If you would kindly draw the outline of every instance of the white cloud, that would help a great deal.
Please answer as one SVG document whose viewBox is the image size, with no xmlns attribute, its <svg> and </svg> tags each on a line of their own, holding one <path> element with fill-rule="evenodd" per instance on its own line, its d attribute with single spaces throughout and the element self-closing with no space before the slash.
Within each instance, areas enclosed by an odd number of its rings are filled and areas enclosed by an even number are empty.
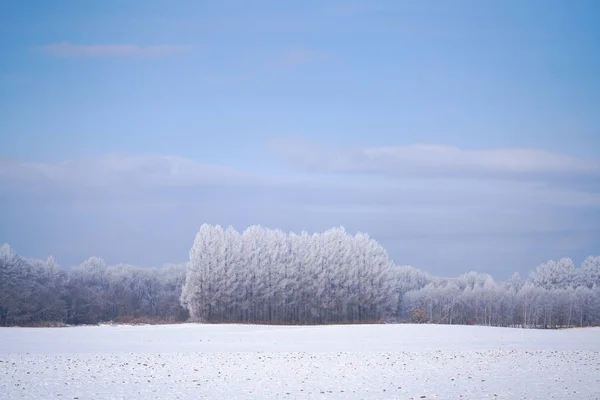
<svg viewBox="0 0 600 400">
<path fill-rule="evenodd" d="M 369 147 L 343 150 L 319 148 L 306 143 L 291 141 L 279 141 L 272 144 L 275 149 L 296 164 L 314 171 L 341 173 L 364 173 L 397 176 L 450 176 L 473 177 L 506 177 L 523 178 L 553 175 L 558 176 L 580 175 L 600 177 L 600 161 L 575 158 L 542 150 L 522 148 L 506 148 L 482 150 L 467 150 L 452 146 L 418 144 L 406 146 L 380 147 Z"/>
<path fill-rule="evenodd" d="M 318 171 L 383 174 L 394 175 L 395 179 L 377 179 L 373 176 L 344 176 L 310 175 L 308 180 L 284 175 L 277 178 L 253 175 L 224 165 L 204 164 L 182 157 L 151 154 L 114 154 L 57 162 L 24 162 L 13 160 L 0 160 L 0 182 L 6 191 L 15 188 L 40 191 L 47 191 L 54 187 L 56 193 L 62 190 L 87 192 L 91 189 L 104 195 L 112 193 L 132 193 L 138 189 L 151 189 L 172 188 L 185 196 L 186 191 L 211 186 L 214 193 L 214 186 L 252 188 L 256 197 L 277 197 L 280 202 L 314 210 L 329 210 L 333 213 L 353 211 L 358 214 L 383 213 L 393 214 L 394 209 L 398 207 L 409 210 L 425 207 L 428 212 L 440 207 L 448 211 L 463 207 L 473 208 L 493 204 L 519 208 L 539 206 L 562 207 L 600 207 L 600 192 L 586 191 L 533 181 L 504 179 L 480 179 L 486 173 L 513 173 L 518 175 L 520 171 L 550 173 L 562 165 L 562 172 L 576 173 L 590 172 L 574 159 L 560 160 L 561 164 L 551 157 L 547 164 L 531 162 L 520 169 L 514 164 L 505 169 L 498 159 L 480 159 L 480 155 L 459 162 L 449 157 L 418 158 L 414 155 L 399 158 L 398 165 L 376 159 L 381 152 L 366 150 L 358 154 L 364 159 L 353 163 L 348 154 L 336 155 L 330 160 L 319 150 L 309 151 L 288 143 L 291 147 L 282 151 L 286 155 L 295 150 L 306 157 L 300 163 Z M 421 164 L 429 175 L 424 179 L 419 168 Z M 451 176 L 451 169 L 457 165 L 461 167 Z M 392 152 L 392 159 L 398 153 Z"/>
<path fill-rule="evenodd" d="M 192 186 L 196 185 L 237 183 L 250 181 L 251 177 L 244 173 L 225 166 L 208 164 L 201 164 L 185 158 L 150 154 L 136 155 L 126 155 L 111 154 L 98 157 L 53 163 L 38 163 L 11 161 L 0 162 L 0 178 L 10 179 L 17 182 L 25 183 L 33 181 L 38 182 L 69 184 L 92 187 L 153 186 Z"/>
<path fill-rule="evenodd" d="M 142 47 L 137 45 L 114 44 L 102 45 L 77 45 L 66 42 L 43 45 L 43 51 L 47 54 L 57 57 L 76 57 L 93 58 L 116 57 L 153 58 L 170 56 L 185 53 L 191 51 L 194 47 L 187 45 L 159 45 Z"/>
</svg>

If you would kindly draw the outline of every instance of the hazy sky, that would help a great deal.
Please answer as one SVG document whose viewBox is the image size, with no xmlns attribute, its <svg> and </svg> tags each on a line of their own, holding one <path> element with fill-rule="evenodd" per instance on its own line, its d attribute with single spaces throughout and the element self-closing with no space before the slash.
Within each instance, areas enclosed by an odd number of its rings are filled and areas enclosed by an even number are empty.
<svg viewBox="0 0 600 400">
<path fill-rule="evenodd" d="M 342 224 L 349 232 L 365 231 L 385 246 L 396 264 L 409 264 L 433 273 L 452 276 L 475 269 L 503 279 L 515 271 L 525 272 L 548 259 L 570 256 L 578 263 L 586 256 L 600 252 L 600 2 L 590 1 L 299 1 L 38 1 L 1 1 L 0 7 L 0 242 L 9 242 L 19 254 L 41 259 L 53 254 L 61 265 L 70 266 L 96 254 L 110 263 L 125 262 L 143 266 L 185 261 L 197 230 L 205 222 L 243 229 L 253 224 L 290 231 L 319 231 Z"/>
</svg>

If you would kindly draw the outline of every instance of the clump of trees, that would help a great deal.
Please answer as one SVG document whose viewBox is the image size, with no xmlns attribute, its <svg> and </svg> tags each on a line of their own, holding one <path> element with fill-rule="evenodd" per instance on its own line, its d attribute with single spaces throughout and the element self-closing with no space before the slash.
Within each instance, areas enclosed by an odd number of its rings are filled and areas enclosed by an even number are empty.
<svg viewBox="0 0 600 400">
<path fill-rule="evenodd" d="M 363 232 L 351 236 L 342 228 L 334 228 L 324 232 L 294 234 L 252 226 L 241 233 L 232 228 L 204 225 L 197 234 L 187 263 L 156 268 L 140 268 L 128 265 L 107 266 L 101 258 L 93 257 L 78 266 L 68 269 L 59 268 L 52 256 L 45 261 L 27 259 L 18 255 L 7 245 L 0 246 L 0 325 L 94 324 L 101 322 L 175 322 L 188 320 L 212 323 L 316 324 L 381 322 L 404 323 L 468 324 L 543 328 L 600 325 L 600 257 L 588 257 L 578 269 L 568 257 L 540 264 L 525 280 L 515 273 L 508 281 L 497 282 L 488 274 L 470 272 L 455 278 L 436 277 L 409 266 L 396 266 L 388 257 L 384 248 Z"/>
<path fill-rule="evenodd" d="M 367 322 L 379 321 L 389 314 L 393 295 L 393 286 L 388 274 L 392 264 L 383 248 L 366 234 L 349 235 L 341 228 L 331 229 L 321 234 L 286 234 L 277 230 L 269 230 L 258 226 L 250 227 L 241 234 L 232 228 L 224 229 L 219 226 L 202 225 L 191 250 L 186 279 L 182 293 L 182 301 L 194 321 L 209 322 L 309 323 L 313 324 Z"/>
</svg>

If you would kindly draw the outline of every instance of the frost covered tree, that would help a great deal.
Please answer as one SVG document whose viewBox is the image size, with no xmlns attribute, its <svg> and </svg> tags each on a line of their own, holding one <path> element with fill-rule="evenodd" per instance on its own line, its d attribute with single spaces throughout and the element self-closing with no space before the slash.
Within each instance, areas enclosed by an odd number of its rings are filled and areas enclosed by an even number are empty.
<svg viewBox="0 0 600 400">
<path fill-rule="evenodd" d="M 592 287 L 600 288 L 600 256 L 594 257 L 590 256 L 585 259 L 582 265 L 577 274 L 577 280 L 578 286 L 584 286 L 591 289 Z"/>
<path fill-rule="evenodd" d="M 576 271 L 575 266 L 572 260 L 568 258 L 563 258 L 558 261 L 551 260 L 538 266 L 530 275 L 530 280 L 535 286 L 547 289 L 565 289 L 569 287 L 574 287 L 576 283 Z"/>
<path fill-rule="evenodd" d="M 45 261 L 26 259 L 16 254 L 9 245 L 5 244 L 0 247 L 0 325 L 31 324 L 40 324 L 55 321 L 61 321 L 64 317 L 64 304 L 61 298 L 61 288 L 64 276 L 52 257 Z"/>
</svg>

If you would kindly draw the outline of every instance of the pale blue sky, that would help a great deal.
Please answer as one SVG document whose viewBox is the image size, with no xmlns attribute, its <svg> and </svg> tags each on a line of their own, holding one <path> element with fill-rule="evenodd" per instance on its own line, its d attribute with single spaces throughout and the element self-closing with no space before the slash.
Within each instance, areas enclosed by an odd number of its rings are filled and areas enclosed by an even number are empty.
<svg viewBox="0 0 600 400">
<path fill-rule="evenodd" d="M 257 223 L 286 230 L 322 230 L 333 225 L 365 231 L 384 244 L 395 261 L 449 276 L 475 269 L 504 278 L 514 271 L 524 272 L 547 259 L 571 255 L 577 262 L 587 255 L 600 253 L 600 5 L 595 1 L 314 1 L 292 2 L 256 1 L 146 1 L 5 1 L 0 4 L 0 196 L 0 242 L 8 242 L 21 254 L 42 258 L 53 253 L 61 264 L 70 266 L 93 254 L 110 261 L 149 265 L 185 260 L 196 231 L 204 221 L 241 228 Z"/>
</svg>

